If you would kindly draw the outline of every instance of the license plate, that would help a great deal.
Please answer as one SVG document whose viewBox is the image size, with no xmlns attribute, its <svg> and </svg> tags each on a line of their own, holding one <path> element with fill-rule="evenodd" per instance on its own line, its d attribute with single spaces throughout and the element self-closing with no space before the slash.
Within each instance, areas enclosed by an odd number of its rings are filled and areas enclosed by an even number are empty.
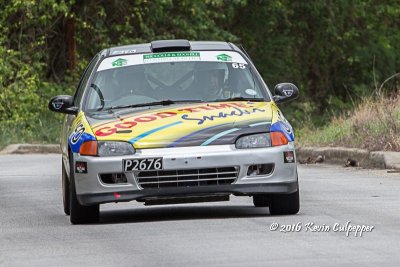
<svg viewBox="0 0 400 267">
<path fill-rule="evenodd" d="M 144 159 L 127 159 L 123 160 L 123 168 L 125 172 L 135 171 L 140 170 L 138 171 L 151 170 L 159 170 L 163 169 L 162 158 L 148 158 Z"/>
</svg>

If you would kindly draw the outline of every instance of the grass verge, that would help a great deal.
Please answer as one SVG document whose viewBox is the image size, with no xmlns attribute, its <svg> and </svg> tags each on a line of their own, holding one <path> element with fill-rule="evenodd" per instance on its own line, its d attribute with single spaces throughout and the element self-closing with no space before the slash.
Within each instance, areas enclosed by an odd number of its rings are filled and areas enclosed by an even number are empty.
<svg viewBox="0 0 400 267">
<path fill-rule="evenodd" d="M 307 127 L 298 130 L 297 134 L 298 138 L 298 145 L 303 146 L 340 146 L 366 149 L 370 151 L 400 151 L 400 93 L 390 97 L 378 96 L 365 98 L 354 108 L 352 112 L 333 118 L 327 126 L 321 128 Z"/>
<path fill-rule="evenodd" d="M 6 146 L 10 144 L 24 143 L 37 144 L 51 144 L 60 143 L 60 133 L 62 122 L 62 115 L 58 114 L 46 114 L 38 118 L 32 118 L 33 122 L 29 125 L 35 125 L 35 127 L 30 127 L 24 124 L 12 123 L 0 123 L 0 128 L 2 129 L 0 132 L 0 150 Z"/>
</svg>

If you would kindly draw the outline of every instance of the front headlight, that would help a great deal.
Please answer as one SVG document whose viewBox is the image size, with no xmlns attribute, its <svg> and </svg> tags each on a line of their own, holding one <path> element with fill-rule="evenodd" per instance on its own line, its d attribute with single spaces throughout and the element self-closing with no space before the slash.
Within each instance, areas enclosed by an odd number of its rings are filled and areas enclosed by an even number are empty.
<svg viewBox="0 0 400 267">
<path fill-rule="evenodd" d="M 240 149 L 251 148 L 257 148 L 270 147 L 271 145 L 270 133 L 263 133 L 261 134 L 257 134 L 244 136 L 240 138 L 236 141 L 236 148 Z"/>
<path fill-rule="evenodd" d="M 98 144 L 98 148 L 97 155 L 100 156 L 113 156 L 130 155 L 135 154 L 135 150 L 133 146 L 129 143 L 125 142 L 105 141 L 99 141 Z"/>
</svg>

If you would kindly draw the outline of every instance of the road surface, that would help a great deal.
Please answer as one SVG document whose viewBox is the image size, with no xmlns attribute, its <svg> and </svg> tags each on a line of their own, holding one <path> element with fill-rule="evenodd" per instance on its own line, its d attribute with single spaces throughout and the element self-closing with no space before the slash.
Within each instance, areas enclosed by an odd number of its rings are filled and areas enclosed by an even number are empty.
<svg viewBox="0 0 400 267">
<path fill-rule="evenodd" d="M 145 207 L 137 202 L 101 205 L 101 223 L 92 225 L 72 225 L 62 211 L 60 170 L 61 156 L 56 154 L 43 155 L 0 155 L 0 266 L 210 266 L 338 266 L 400 266 L 400 173 L 388 173 L 383 170 L 365 170 L 322 165 L 299 165 L 301 199 L 301 209 L 299 214 L 294 216 L 270 216 L 267 208 L 254 208 L 250 197 L 232 197 L 230 202 L 225 202 Z M 347 230 L 358 227 L 366 231 L 354 233 Z M 275 232 L 269 229 L 276 227 Z"/>
</svg>

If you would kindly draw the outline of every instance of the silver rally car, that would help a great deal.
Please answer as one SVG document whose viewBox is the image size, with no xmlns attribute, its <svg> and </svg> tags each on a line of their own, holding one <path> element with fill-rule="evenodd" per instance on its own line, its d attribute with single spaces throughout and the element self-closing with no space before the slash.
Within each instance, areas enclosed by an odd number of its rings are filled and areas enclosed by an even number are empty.
<svg viewBox="0 0 400 267">
<path fill-rule="evenodd" d="M 74 96 L 62 95 L 52 98 L 48 105 L 50 110 L 66 114 L 62 130 L 61 142 L 62 154 L 62 186 L 64 210 L 73 224 L 99 222 L 99 204 L 137 200 L 147 205 L 155 205 L 229 200 L 230 195 L 241 196 L 252 196 L 255 207 L 269 207 L 270 214 L 296 214 L 299 210 L 299 191 L 293 129 L 276 104 L 295 99 L 298 95 L 298 88 L 289 82 L 276 85 L 273 97 L 246 52 L 232 43 L 177 40 L 163 40 L 150 43 L 117 47 L 103 50 L 94 57 L 86 68 Z"/>
</svg>

